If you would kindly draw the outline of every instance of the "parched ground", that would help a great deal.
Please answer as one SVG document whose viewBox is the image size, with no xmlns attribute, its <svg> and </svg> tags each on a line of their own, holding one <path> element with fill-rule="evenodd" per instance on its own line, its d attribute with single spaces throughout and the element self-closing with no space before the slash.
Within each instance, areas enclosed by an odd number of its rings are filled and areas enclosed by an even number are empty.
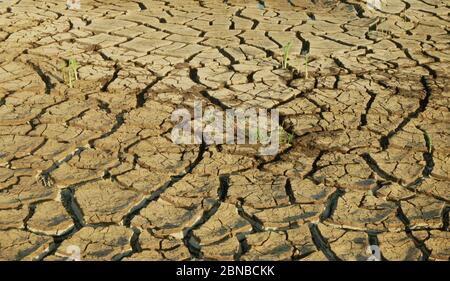
<svg viewBox="0 0 450 281">
<path fill-rule="evenodd" d="M 0 2 L 0 260 L 64 260 L 72 246 L 80 247 L 82 260 L 366 260 L 368 245 L 378 245 L 384 260 L 450 260 L 449 212 L 450 205 L 449 4 L 444 0 L 388 0 L 379 11 L 368 10 L 365 1 L 293 1 L 293 6 L 282 0 L 266 1 L 266 10 L 258 9 L 256 1 L 183 0 L 153 1 L 82 0 L 81 10 L 66 10 L 64 0 L 5 0 Z M 277 155 L 264 157 L 257 154 L 258 145 L 176 145 L 170 139 L 172 112 L 178 108 L 192 108 L 195 99 L 218 109 L 255 107 L 280 110 L 283 129 L 294 135 L 294 140 L 283 142 Z M 77 59 L 79 79 L 71 89 L 63 81 L 60 64 L 72 58 Z M 288 42 L 292 42 L 289 69 L 281 69 L 282 49 Z M 309 78 L 305 77 L 303 52 L 309 50 Z"/>
</svg>

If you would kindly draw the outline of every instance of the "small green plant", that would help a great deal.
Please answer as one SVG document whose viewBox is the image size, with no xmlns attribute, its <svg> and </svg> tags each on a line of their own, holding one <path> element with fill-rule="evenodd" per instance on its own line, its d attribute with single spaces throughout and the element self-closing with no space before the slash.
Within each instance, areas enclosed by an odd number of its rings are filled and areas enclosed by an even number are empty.
<svg viewBox="0 0 450 281">
<path fill-rule="evenodd" d="M 257 141 L 261 143 L 265 143 L 269 140 L 271 135 L 270 132 L 266 132 L 266 134 L 264 135 L 262 135 L 259 127 L 257 127 L 256 135 L 257 139 Z"/>
<path fill-rule="evenodd" d="M 288 144 L 293 144 L 294 138 L 295 137 L 294 133 L 288 133 L 288 139 L 287 137 Z"/>
<path fill-rule="evenodd" d="M 78 80 L 78 63 L 76 59 L 69 59 L 68 63 L 64 62 L 61 68 L 62 73 L 64 81 L 71 88 L 73 88 L 73 82 L 77 80 Z"/>
<path fill-rule="evenodd" d="M 305 60 L 304 64 L 305 70 L 305 79 L 308 79 L 309 76 L 308 71 L 308 54 L 305 54 Z"/>
<path fill-rule="evenodd" d="M 431 135 L 429 135 L 427 131 L 424 130 L 424 135 L 427 148 L 428 152 L 429 153 L 431 154 L 433 150 L 433 147 Z"/>
<path fill-rule="evenodd" d="M 294 141 L 295 136 L 294 133 L 290 133 L 286 131 L 283 127 L 284 126 L 279 126 L 280 137 L 279 137 L 281 142 L 283 142 L 292 145 Z"/>
<path fill-rule="evenodd" d="M 288 66 L 289 62 L 289 58 L 290 50 L 292 46 L 292 42 L 291 41 L 288 43 L 283 48 L 283 58 L 282 65 L 283 69 L 286 69 Z"/>
</svg>

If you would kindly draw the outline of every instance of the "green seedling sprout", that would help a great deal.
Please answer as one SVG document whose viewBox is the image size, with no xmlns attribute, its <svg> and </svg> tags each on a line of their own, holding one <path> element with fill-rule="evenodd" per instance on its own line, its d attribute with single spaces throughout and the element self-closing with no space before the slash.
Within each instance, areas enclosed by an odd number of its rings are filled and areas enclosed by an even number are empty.
<svg viewBox="0 0 450 281">
<path fill-rule="evenodd" d="M 309 74 L 308 73 L 308 54 L 305 54 L 305 64 L 304 62 L 305 70 L 305 79 L 308 79 Z"/>
<path fill-rule="evenodd" d="M 433 150 L 433 147 L 431 135 L 429 135 L 427 131 L 423 131 L 424 133 L 424 135 L 427 147 L 428 153 L 430 153 L 431 154 Z"/>
<path fill-rule="evenodd" d="M 292 46 L 292 42 L 291 41 L 288 43 L 283 48 L 283 60 L 282 65 L 283 69 L 286 69 L 288 67 L 289 59 L 290 50 Z"/>
<path fill-rule="evenodd" d="M 304 58 L 304 63 L 303 63 L 305 74 L 305 79 L 308 79 L 309 75 L 308 68 L 309 65 L 308 54 L 307 52 L 301 52 L 301 57 L 303 54 Z"/>
<path fill-rule="evenodd" d="M 69 88 L 73 88 L 73 81 L 79 80 L 78 79 L 78 63 L 76 59 L 69 59 L 67 66 L 65 62 L 64 62 L 61 68 L 62 68 L 62 71 L 64 82 L 68 84 L 69 86 Z"/>
<path fill-rule="evenodd" d="M 284 127 L 283 128 L 285 122 L 283 121 L 282 125 L 280 126 L 279 127 L 280 137 L 280 141 L 282 142 L 286 142 L 288 144 L 292 145 L 295 137 L 294 133 L 290 133 L 285 130 Z"/>
<path fill-rule="evenodd" d="M 300 52 L 300 56 L 304 56 L 305 60 L 304 64 L 305 72 L 305 79 L 308 79 L 309 75 L 308 71 L 309 61 L 308 57 L 310 50 L 310 43 L 309 41 L 305 41 Z"/>
<path fill-rule="evenodd" d="M 292 133 L 287 133 L 287 140 L 288 144 L 292 145 L 293 143 L 294 138 L 294 134 Z"/>
<path fill-rule="evenodd" d="M 78 64 L 76 60 L 77 59 L 70 59 L 69 62 L 69 67 L 74 75 L 76 81 L 77 79 L 78 81 L 78 74 L 77 72 L 78 68 Z"/>
<path fill-rule="evenodd" d="M 257 137 L 257 141 L 261 143 L 269 141 L 268 140 L 269 137 L 270 139 L 270 132 L 266 132 L 268 133 L 263 137 L 261 134 L 260 128 L 258 126 L 257 128 L 257 132 L 256 130 Z"/>
<path fill-rule="evenodd" d="M 257 127 L 257 132 L 256 130 L 257 137 L 257 141 L 262 142 L 262 138 L 261 134 L 260 129 L 261 128 Z"/>
</svg>

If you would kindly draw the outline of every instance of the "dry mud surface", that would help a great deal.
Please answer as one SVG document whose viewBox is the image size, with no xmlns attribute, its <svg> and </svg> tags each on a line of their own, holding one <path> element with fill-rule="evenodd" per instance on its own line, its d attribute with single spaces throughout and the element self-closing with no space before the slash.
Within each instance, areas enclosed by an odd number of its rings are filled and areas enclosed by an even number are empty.
<svg viewBox="0 0 450 281">
<path fill-rule="evenodd" d="M 449 12 L 448 2 L 443 0 L 389 0 L 378 10 L 369 10 L 364 1 L 294 1 L 294 7 L 283 1 L 266 1 L 266 10 L 257 9 L 256 1 L 196 1 L 188 0 L 154 1 L 82 0 L 81 10 L 66 10 L 65 1 L 5 0 L 0 5 L 0 260 L 65 260 L 71 245 L 80 247 L 81 260 L 366 260 L 368 245 L 378 245 L 384 260 L 449 260 L 450 250 L 449 217 L 450 201 Z M 295 135 L 293 141 L 284 143 L 275 156 L 258 156 L 256 145 L 176 145 L 170 139 L 172 112 L 178 108 L 192 108 L 195 99 L 218 109 L 254 107 L 280 110 L 283 129 Z M 79 62 L 79 80 L 72 89 L 63 82 L 59 64 L 73 57 Z M 293 44 L 289 69 L 281 69 L 282 49 L 290 40 Z M 309 78 L 305 78 L 301 50 L 305 48 L 309 41 Z"/>
</svg>

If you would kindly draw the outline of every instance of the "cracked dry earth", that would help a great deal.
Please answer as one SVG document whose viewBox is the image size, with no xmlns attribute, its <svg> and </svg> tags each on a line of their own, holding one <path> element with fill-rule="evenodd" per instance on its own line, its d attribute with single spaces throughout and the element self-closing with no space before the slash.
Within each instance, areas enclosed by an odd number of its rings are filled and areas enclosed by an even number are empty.
<svg viewBox="0 0 450 281">
<path fill-rule="evenodd" d="M 379 10 L 368 10 L 364 1 L 293 1 L 293 7 L 285 1 L 266 1 L 266 10 L 257 9 L 256 1 L 141 0 L 137 1 L 83 0 L 81 10 L 66 10 L 64 1 L 10 0 L 0 4 L 0 260 L 66 260 L 71 244 L 80 247 L 82 260 L 366 260 L 370 255 L 367 250 L 368 245 L 379 245 L 383 260 L 450 260 L 449 214 L 450 202 L 449 22 L 449 5 L 443 0 L 391 0 Z M 296 136 L 292 142 L 282 144 L 276 156 L 259 156 L 257 145 L 175 145 L 170 139 L 172 112 L 179 107 L 192 109 L 195 99 L 219 110 L 254 107 L 280 110 L 280 126 Z M 64 84 L 59 65 L 71 58 L 77 59 L 79 79 L 73 89 Z M 282 49 L 289 42 L 293 42 L 289 69 L 281 69 Z M 304 75 L 302 50 L 307 51 L 309 45 L 309 78 Z"/>
</svg>

